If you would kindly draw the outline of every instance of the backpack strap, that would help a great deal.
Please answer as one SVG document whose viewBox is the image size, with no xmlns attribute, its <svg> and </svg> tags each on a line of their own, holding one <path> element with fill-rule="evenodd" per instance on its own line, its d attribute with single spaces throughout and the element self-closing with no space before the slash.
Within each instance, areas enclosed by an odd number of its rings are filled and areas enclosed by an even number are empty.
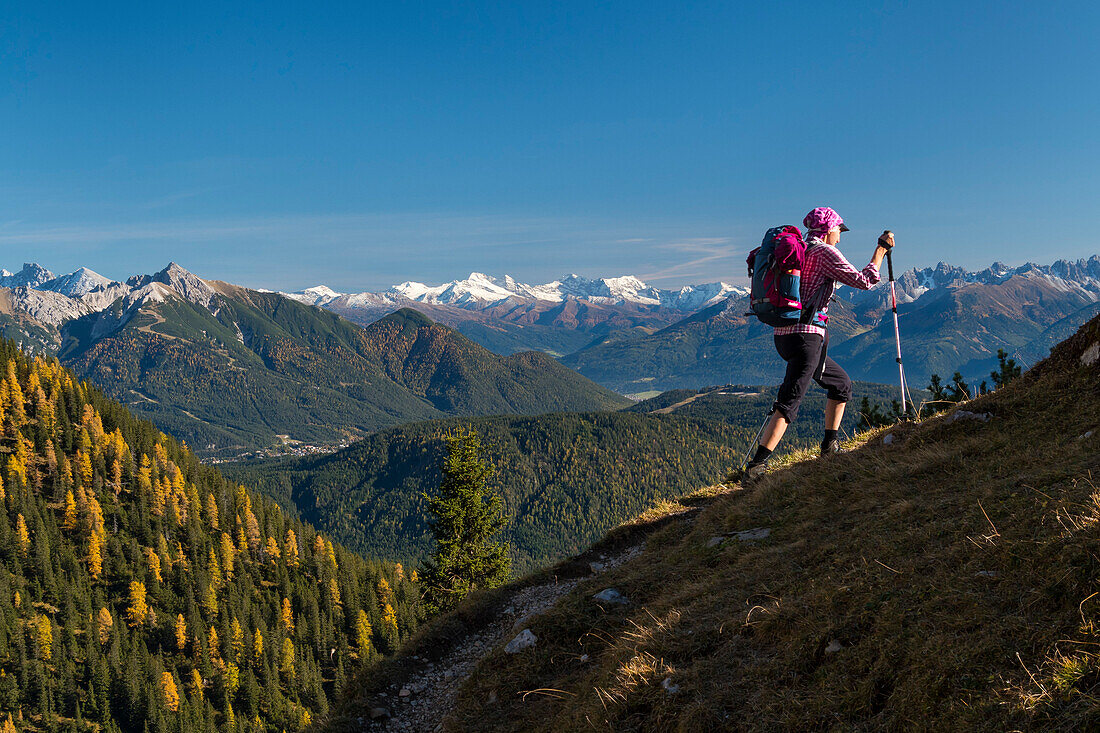
<svg viewBox="0 0 1100 733">
<path fill-rule="evenodd" d="M 800 324 L 809 324 L 815 319 L 823 304 L 821 302 L 826 291 L 831 281 L 826 279 L 817 290 L 809 298 L 803 305 L 802 311 L 799 320 Z M 811 252 L 821 247 L 826 245 L 822 243 L 816 243 L 807 248 L 805 255 L 807 258 Z M 820 327 L 827 328 L 823 323 Z"/>
</svg>

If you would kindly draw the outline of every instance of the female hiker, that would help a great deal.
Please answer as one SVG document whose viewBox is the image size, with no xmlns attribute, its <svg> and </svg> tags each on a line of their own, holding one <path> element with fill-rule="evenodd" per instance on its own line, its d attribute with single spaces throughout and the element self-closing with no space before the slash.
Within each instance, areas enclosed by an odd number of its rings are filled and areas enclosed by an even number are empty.
<svg viewBox="0 0 1100 733">
<path fill-rule="evenodd" d="M 827 391 L 824 437 L 821 446 L 821 455 L 839 451 L 838 433 L 846 403 L 851 398 L 851 380 L 845 371 L 828 355 L 827 309 L 837 282 L 863 290 L 868 290 L 880 281 L 879 266 L 886 252 L 894 246 L 893 233 L 886 232 L 879 239 L 871 261 L 861 271 L 856 269 L 837 248 L 841 233 L 848 230 L 842 219 L 831 207 L 817 207 L 805 216 L 807 249 L 802 266 L 799 293 L 801 301 L 816 310 L 811 322 L 775 328 L 774 341 L 778 353 L 787 363 L 785 376 L 772 409 L 772 415 L 761 436 L 756 454 L 745 467 L 746 478 L 755 478 L 766 470 L 768 460 L 790 424 L 796 418 L 800 403 L 812 379 Z"/>
</svg>

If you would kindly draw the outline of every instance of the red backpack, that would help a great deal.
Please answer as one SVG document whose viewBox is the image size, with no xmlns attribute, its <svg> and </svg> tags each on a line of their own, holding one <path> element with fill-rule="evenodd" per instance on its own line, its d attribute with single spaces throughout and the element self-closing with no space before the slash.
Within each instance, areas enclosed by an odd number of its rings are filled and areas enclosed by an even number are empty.
<svg viewBox="0 0 1100 733">
<path fill-rule="evenodd" d="M 814 311 L 805 309 L 800 297 L 800 276 L 807 249 L 800 230 L 794 226 L 789 225 L 769 229 L 765 235 L 761 245 L 749 253 L 747 260 L 748 274 L 751 281 L 750 294 L 750 313 L 767 325 L 778 327 L 806 323 L 813 319 Z"/>
</svg>

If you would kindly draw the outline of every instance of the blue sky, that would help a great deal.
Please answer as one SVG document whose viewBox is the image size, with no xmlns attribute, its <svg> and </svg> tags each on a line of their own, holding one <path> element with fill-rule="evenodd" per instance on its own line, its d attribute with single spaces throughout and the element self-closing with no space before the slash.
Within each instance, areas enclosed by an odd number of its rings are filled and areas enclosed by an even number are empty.
<svg viewBox="0 0 1100 733">
<path fill-rule="evenodd" d="M 797 222 L 811 206 L 833 205 L 853 228 L 841 245 L 853 260 L 864 258 L 883 227 L 897 231 L 899 267 L 946 261 L 971 267 L 1088 256 L 1099 251 L 1096 233 L 1100 205 L 1097 72 L 1100 68 L 1100 11 L 1094 3 L 798 2 L 556 2 L 222 3 L 7 3 L 0 32 L 0 264 L 12 270 L 33 259 L 60 273 L 84 264 L 111 277 L 156 270 L 172 259 L 204 276 L 260 287 L 299 288 L 323 282 L 344 290 L 375 289 L 408 279 L 439 282 L 482 270 L 542 282 L 572 271 L 589 276 L 633 273 L 664 287 L 741 276 L 744 256 L 768 226 Z"/>
</svg>

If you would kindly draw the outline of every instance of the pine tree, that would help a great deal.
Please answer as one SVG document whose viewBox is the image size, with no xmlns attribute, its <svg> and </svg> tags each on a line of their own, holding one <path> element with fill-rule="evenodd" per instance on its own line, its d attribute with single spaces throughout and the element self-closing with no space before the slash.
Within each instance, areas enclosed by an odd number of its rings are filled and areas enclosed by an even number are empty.
<svg viewBox="0 0 1100 733">
<path fill-rule="evenodd" d="M 429 498 L 429 510 L 433 519 L 432 532 L 436 545 L 421 574 L 425 590 L 425 600 L 428 613 L 438 613 L 452 608 L 475 588 L 499 586 L 508 576 L 510 565 L 507 549 L 496 537 L 504 527 L 503 502 L 499 494 L 489 490 L 487 483 L 493 468 L 482 456 L 482 447 L 479 435 L 473 430 L 456 432 L 448 437 L 448 454 L 442 466 L 443 478 L 436 494 Z"/>
<path fill-rule="evenodd" d="M 1002 387 L 1013 381 L 1021 376 L 1021 367 L 1016 363 L 1014 359 L 1009 359 L 1007 352 L 1003 349 L 999 349 L 997 354 L 999 363 L 999 370 L 990 373 L 996 389 Z"/>
<path fill-rule="evenodd" d="M 293 681 L 295 677 L 295 650 L 292 641 L 288 638 L 283 640 L 280 656 L 280 670 L 289 681 Z"/>
</svg>

